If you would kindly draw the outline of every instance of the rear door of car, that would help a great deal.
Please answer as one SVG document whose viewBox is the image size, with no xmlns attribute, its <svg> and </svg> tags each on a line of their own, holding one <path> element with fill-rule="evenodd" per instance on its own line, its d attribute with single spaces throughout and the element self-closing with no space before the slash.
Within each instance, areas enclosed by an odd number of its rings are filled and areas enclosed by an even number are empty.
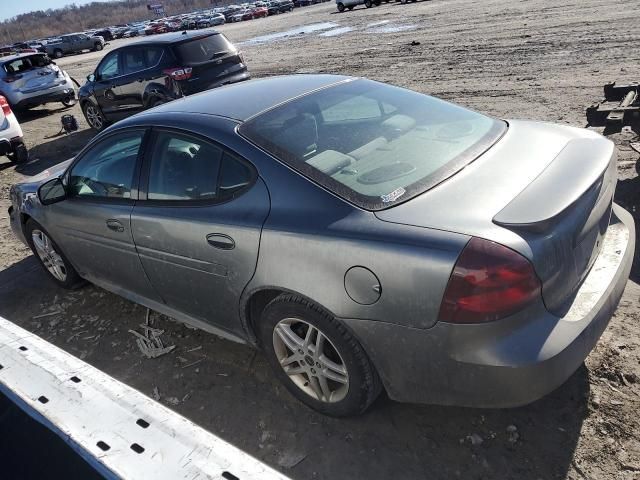
<svg viewBox="0 0 640 480">
<path fill-rule="evenodd" d="M 141 196 L 133 209 L 132 222 L 133 235 L 141 261 L 150 280 L 168 306 L 190 316 L 232 332 L 242 332 L 238 315 L 240 295 L 255 272 L 262 227 L 270 209 L 270 201 L 266 187 L 250 163 L 220 145 L 205 138 L 178 130 L 154 128 L 154 135 L 143 166 Z"/>
<path fill-rule="evenodd" d="M 224 82 L 225 78 L 238 73 L 246 69 L 239 52 L 225 36 L 219 33 L 212 33 L 198 36 L 177 43 L 172 46 L 173 52 L 179 63 L 178 67 L 187 67 L 192 69 L 190 78 L 181 82 L 181 88 L 185 94 L 197 93 L 219 85 Z"/>
<path fill-rule="evenodd" d="M 164 49 L 159 46 L 134 47 L 136 46 L 120 50 L 123 75 L 115 81 L 115 88 L 117 100 L 117 108 L 120 115 L 127 116 L 136 113 L 149 104 L 148 95 L 153 95 L 154 91 L 159 93 L 165 89 L 164 75 L 161 66 L 164 59 Z"/>
</svg>

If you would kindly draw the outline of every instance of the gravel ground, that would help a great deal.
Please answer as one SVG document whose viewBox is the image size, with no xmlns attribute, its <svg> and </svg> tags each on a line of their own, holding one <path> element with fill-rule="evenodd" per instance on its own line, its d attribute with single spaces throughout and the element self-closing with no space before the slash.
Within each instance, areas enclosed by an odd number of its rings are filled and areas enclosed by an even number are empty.
<svg viewBox="0 0 640 480">
<path fill-rule="evenodd" d="M 56 288 L 46 278 L 29 252 L 11 236 L 7 223 L 8 186 L 73 155 L 93 136 L 81 119 L 81 131 L 69 137 L 56 135 L 62 111 L 49 106 L 22 115 L 23 130 L 32 153 L 31 163 L 18 167 L 0 162 L 0 314 L 135 387 L 295 478 L 565 479 L 640 479 L 640 428 L 637 412 L 640 408 L 640 267 L 637 261 L 618 311 L 593 353 L 564 386 L 533 405 L 511 410 L 483 410 L 397 404 L 382 396 L 363 417 L 341 420 L 322 417 L 300 405 L 278 384 L 261 355 L 249 349 L 188 328 L 156 313 L 153 324 L 165 330 L 164 343 L 177 346 L 171 354 L 152 360 L 142 358 L 129 331 L 144 321 L 145 309 L 93 286 L 69 293 Z M 601 97 L 603 84 L 611 80 L 640 81 L 640 6 L 637 1 L 573 0 L 435 0 L 406 5 L 394 3 L 337 14 L 332 3 L 297 9 L 290 14 L 220 27 L 236 44 L 241 44 L 254 77 L 297 72 L 329 72 L 364 76 L 430 93 L 502 118 L 526 118 L 585 126 L 584 108 Z M 628 146 L 639 137 L 628 130 L 612 136 L 620 151 L 618 200 L 627 206 L 640 189 L 634 166 L 639 156 Z M 63 58 L 58 63 L 79 80 L 91 72 L 105 51 Z M 78 106 L 69 111 L 82 119 Z M 107 51 L 125 41 L 113 41 Z"/>
</svg>

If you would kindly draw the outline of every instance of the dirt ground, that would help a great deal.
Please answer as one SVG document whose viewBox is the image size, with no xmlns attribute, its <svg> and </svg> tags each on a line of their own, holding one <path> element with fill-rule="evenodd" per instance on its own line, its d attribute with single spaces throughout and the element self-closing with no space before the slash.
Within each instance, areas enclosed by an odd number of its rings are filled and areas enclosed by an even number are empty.
<svg viewBox="0 0 640 480">
<path fill-rule="evenodd" d="M 145 309 L 93 286 L 69 293 L 53 286 L 28 250 L 11 237 L 6 211 L 9 186 L 73 155 L 92 137 L 77 106 L 70 110 L 81 120 L 81 131 L 69 137 L 57 135 L 61 111 L 50 105 L 22 115 L 22 124 L 33 160 L 18 167 L 0 162 L 0 306 L 0 314 L 162 402 L 295 479 L 391 478 L 398 479 L 640 479 L 640 261 L 636 263 L 623 298 L 608 329 L 586 362 L 560 389 L 529 406 L 506 410 L 484 410 L 397 404 L 382 396 L 366 414 L 357 418 L 338 420 L 320 416 L 298 403 L 279 385 L 262 356 L 252 350 L 188 328 L 159 315 L 153 315 L 154 325 L 166 330 L 164 343 L 177 346 L 171 354 L 151 360 L 142 357 L 129 330 L 144 322 Z M 333 2 L 297 9 L 290 14 L 220 27 L 234 43 L 241 44 L 254 77 L 299 72 L 329 72 L 364 76 L 430 93 L 502 118 L 526 118 L 585 126 L 584 108 L 602 96 L 602 85 L 610 80 L 640 81 L 640 3 L 635 0 L 434 0 L 405 5 L 394 3 L 337 14 Z M 629 131 L 611 136 L 620 150 L 618 201 L 626 205 L 640 192 L 640 180 L 634 171 L 638 155 L 628 145 L 639 136 Z M 104 51 L 64 58 L 57 62 L 79 81 L 92 71 Z M 299 33 L 282 38 L 255 38 L 297 28 Z M 115 40 L 105 52 L 123 42 Z"/>
</svg>

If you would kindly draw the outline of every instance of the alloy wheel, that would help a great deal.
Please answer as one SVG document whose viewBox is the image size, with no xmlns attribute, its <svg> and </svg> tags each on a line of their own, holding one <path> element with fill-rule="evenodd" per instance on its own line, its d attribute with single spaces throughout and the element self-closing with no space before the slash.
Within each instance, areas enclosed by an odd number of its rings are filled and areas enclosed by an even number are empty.
<svg viewBox="0 0 640 480">
<path fill-rule="evenodd" d="M 45 233 L 40 230 L 34 229 L 32 232 L 32 239 L 36 252 L 47 270 L 58 280 L 65 283 L 67 276 L 67 269 L 65 263 L 60 254 L 56 251 L 50 238 Z"/>
<path fill-rule="evenodd" d="M 102 129 L 104 123 L 101 114 L 98 110 L 94 105 L 88 105 L 85 110 L 86 119 L 90 126 L 95 129 L 98 130 Z"/>
<path fill-rule="evenodd" d="M 275 353 L 280 365 L 284 371 L 298 388 L 316 400 L 327 403 L 333 403 L 341 401 L 347 394 L 349 386 L 349 376 L 345 363 L 337 349 L 325 334 L 316 327 L 302 320 L 294 318 L 286 318 L 277 323 L 273 331 L 273 344 Z"/>
</svg>

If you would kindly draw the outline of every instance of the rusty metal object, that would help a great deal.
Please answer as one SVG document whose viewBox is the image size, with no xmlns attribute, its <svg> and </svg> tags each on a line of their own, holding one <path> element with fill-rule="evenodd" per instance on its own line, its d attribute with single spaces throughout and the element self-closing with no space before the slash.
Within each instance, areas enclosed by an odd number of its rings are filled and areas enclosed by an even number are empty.
<svg viewBox="0 0 640 480">
<path fill-rule="evenodd" d="M 586 113 L 588 126 L 605 126 L 605 134 L 620 132 L 624 126 L 629 126 L 636 131 L 640 133 L 640 83 L 633 83 L 625 85 L 618 85 L 614 82 L 604 85 L 604 94 L 605 98 L 600 102 L 594 104 L 587 108 Z"/>
</svg>

